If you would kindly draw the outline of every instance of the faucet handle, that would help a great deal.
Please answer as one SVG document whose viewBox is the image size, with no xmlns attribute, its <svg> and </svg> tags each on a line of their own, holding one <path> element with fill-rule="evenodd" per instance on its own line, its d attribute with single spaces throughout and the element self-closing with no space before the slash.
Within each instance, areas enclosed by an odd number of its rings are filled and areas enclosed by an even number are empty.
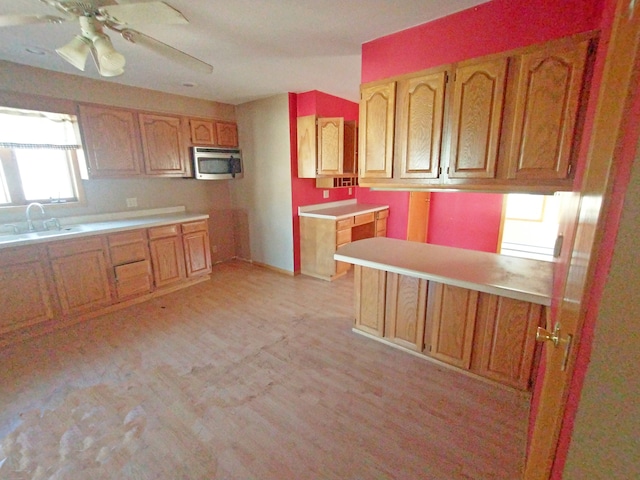
<svg viewBox="0 0 640 480">
<path fill-rule="evenodd" d="M 14 234 L 18 234 L 20 233 L 18 228 L 17 225 L 13 224 L 5 224 L 1 226 L 3 227 L 12 228 Z"/>
<path fill-rule="evenodd" d="M 46 230 L 50 230 L 50 224 L 53 224 L 53 228 L 54 226 L 56 230 L 61 230 L 61 226 L 58 219 L 54 217 L 51 218 L 44 221 L 43 222 L 44 226 Z"/>
</svg>

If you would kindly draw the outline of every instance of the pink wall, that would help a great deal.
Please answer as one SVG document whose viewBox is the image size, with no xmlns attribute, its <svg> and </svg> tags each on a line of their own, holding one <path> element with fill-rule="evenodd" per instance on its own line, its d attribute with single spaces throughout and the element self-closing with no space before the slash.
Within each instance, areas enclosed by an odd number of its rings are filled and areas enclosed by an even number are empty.
<svg viewBox="0 0 640 480">
<path fill-rule="evenodd" d="M 331 202 L 356 198 L 355 188 L 349 196 L 347 188 L 329 189 L 329 198 L 323 198 L 323 190 L 315 187 L 315 179 L 297 178 L 297 116 L 317 115 L 324 117 L 333 117 L 338 116 L 343 117 L 347 120 L 358 120 L 358 104 L 347 100 L 317 91 L 311 91 L 299 94 L 289 93 L 289 106 L 291 153 L 291 173 L 293 233 L 294 243 L 294 271 L 298 272 L 300 268 L 300 235 L 298 207 L 308 205 Z"/>
<path fill-rule="evenodd" d="M 503 202 L 503 195 L 482 193 L 468 193 L 446 192 L 431 195 L 430 214 L 427 243 L 491 252 L 497 252 Z"/>
</svg>

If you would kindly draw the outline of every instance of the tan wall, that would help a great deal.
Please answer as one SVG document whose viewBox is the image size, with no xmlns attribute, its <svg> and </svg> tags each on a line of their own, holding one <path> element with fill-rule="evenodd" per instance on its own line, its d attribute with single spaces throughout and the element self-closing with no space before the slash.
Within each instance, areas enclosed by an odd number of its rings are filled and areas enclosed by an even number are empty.
<svg viewBox="0 0 640 480">
<path fill-rule="evenodd" d="M 169 94 L 66 74 L 57 73 L 0 60 L 0 104 L 36 108 L 43 99 L 32 95 L 67 100 L 59 103 L 66 108 L 73 107 L 74 102 L 89 102 L 137 109 L 175 113 L 183 115 L 200 116 L 235 121 L 235 107 L 227 104 Z M 83 180 L 87 201 L 85 206 L 67 208 L 54 214 L 59 217 L 115 212 L 127 210 L 125 198 L 137 197 L 139 210 L 173 206 L 185 206 L 188 212 L 207 213 L 211 216 L 210 229 L 214 262 L 227 259 L 236 255 L 233 223 L 231 219 L 233 214 L 228 181 L 198 181 L 191 179 L 142 179 Z M 0 213 L 0 224 L 22 218 L 22 212 L 12 214 Z"/>
</svg>

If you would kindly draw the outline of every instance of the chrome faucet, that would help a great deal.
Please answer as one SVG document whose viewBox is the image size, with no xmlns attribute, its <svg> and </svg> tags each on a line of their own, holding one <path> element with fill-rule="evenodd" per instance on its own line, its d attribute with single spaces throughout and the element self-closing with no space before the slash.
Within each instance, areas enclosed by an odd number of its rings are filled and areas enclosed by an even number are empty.
<svg viewBox="0 0 640 480">
<path fill-rule="evenodd" d="M 46 216 L 45 215 L 45 212 L 43 207 L 40 203 L 34 202 L 28 205 L 26 209 L 26 217 L 27 221 L 28 231 L 34 231 L 35 229 L 33 223 L 33 222 L 30 216 L 32 206 L 33 207 L 37 207 L 40 209 L 42 217 Z"/>
</svg>

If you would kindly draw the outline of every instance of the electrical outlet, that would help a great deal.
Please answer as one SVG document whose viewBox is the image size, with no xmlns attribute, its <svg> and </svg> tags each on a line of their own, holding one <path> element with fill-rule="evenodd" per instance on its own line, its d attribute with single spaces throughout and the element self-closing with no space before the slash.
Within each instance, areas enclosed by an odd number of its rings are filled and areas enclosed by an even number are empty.
<svg viewBox="0 0 640 480">
<path fill-rule="evenodd" d="M 348 194 L 351 195 L 352 195 L 352 187 L 349 187 L 348 190 Z"/>
<path fill-rule="evenodd" d="M 323 197 L 324 199 L 328 199 L 329 197 L 329 190 L 323 190 Z"/>
<path fill-rule="evenodd" d="M 138 206 L 137 199 L 138 198 L 135 197 L 131 198 L 126 198 L 126 206 L 129 208 L 136 207 Z"/>
</svg>

